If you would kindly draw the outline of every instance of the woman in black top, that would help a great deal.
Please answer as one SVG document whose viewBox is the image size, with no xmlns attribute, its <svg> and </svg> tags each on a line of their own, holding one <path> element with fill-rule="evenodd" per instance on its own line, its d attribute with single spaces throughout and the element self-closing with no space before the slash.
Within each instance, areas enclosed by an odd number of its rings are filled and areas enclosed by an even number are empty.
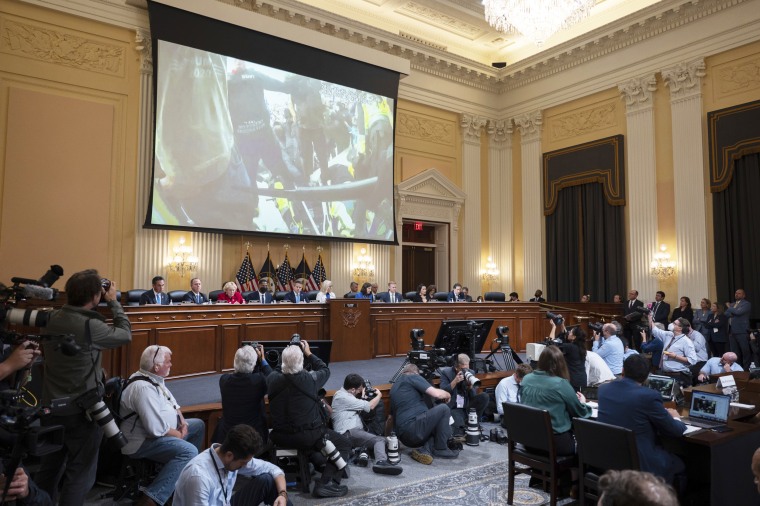
<svg viewBox="0 0 760 506">
<path fill-rule="evenodd" d="M 234 374 L 222 374 L 219 381 L 222 400 L 223 415 L 212 437 L 212 442 L 223 442 L 228 430 L 238 424 L 246 424 L 252 426 L 261 436 L 265 443 L 268 439 L 268 431 L 266 422 L 264 398 L 267 392 L 267 387 L 265 377 L 271 373 L 272 369 L 265 359 L 263 346 L 259 345 L 256 350 L 251 346 L 243 346 L 237 350 L 234 359 Z"/>
<path fill-rule="evenodd" d="M 416 294 L 411 298 L 412 302 L 428 302 L 429 300 L 427 288 L 424 283 L 420 283 L 417 287 Z"/>
<path fill-rule="evenodd" d="M 711 313 L 704 325 L 708 330 L 709 337 L 708 341 L 710 344 L 711 351 L 714 357 L 721 357 L 728 349 L 728 319 L 723 313 L 723 308 L 717 302 L 713 302 L 711 306 Z"/>
<path fill-rule="evenodd" d="M 679 318 L 684 317 L 688 322 L 692 322 L 694 318 L 691 302 L 689 297 L 684 296 L 680 298 L 680 303 L 679 307 L 674 310 L 671 318 L 671 322 L 675 322 Z"/>
<path fill-rule="evenodd" d="M 586 345 L 586 333 L 579 327 L 573 327 L 568 333 L 565 329 L 564 322 L 560 324 L 560 333 L 558 337 L 563 341 L 559 346 L 565 358 L 570 378 L 569 381 L 577 393 L 582 386 L 587 386 L 587 376 L 585 366 L 586 354 L 587 350 Z M 553 320 L 550 320 L 552 328 L 549 338 L 553 339 L 557 329 Z"/>
</svg>

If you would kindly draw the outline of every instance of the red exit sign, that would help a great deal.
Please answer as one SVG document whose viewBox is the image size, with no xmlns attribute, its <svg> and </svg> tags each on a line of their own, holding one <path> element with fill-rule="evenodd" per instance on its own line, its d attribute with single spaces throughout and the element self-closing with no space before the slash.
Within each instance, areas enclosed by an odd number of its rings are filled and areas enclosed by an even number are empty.
<svg viewBox="0 0 760 506">
<path fill-rule="evenodd" d="M 423 224 L 420 222 L 415 222 L 414 225 L 414 230 L 417 231 L 422 231 L 423 229 Z"/>
</svg>

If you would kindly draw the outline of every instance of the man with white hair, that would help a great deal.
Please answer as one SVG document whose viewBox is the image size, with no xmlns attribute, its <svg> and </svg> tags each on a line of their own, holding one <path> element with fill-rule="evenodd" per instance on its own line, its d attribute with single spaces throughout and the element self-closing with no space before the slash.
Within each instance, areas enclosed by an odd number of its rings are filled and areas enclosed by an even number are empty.
<svg viewBox="0 0 760 506">
<path fill-rule="evenodd" d="M 151 345 L 143 351 L 140 361 L 140 370 L 133 374 L 122 394 L 119 413 L 123 419 L 121 428 L 129 443 L 121 449 L 122 453 L 137 459 L 146 459 L 162 463 L 162 467 L 154 481 L 143 491 L 143 496 L 137 501 L 138 506 L 164 505 L 174 492 L 175 483 L 186 464 L 202 450 L 205 426 L 202 420 L 184 418 L 175 399 L 163 381 L 170 373 L 172 352 L 167 346 Z"/>
<path fill-rule="evenodd" d="M 614 375 L 618 376 L 622 373 L 624 356 L 624 346 L 621 340 L 617 336 L 617 327 L 611 323 L 606 323 L 602 328 L 602 332 L 604 339 L 600 341 L 600 336 L 598 332 L 594 331 L 594 341 L 592 351 L 598 354 L 607 364 Z"/>
<path fill-rule="evenodd" d="M 743 369 L 737 362 L 738 358 L 736 354 L 732 352 L 726 352 L 720 357 L 715 357 L 708 359 L 701 369 L 698 378 L 699 382 L 707 381 L 710 375 L 739 371 L 743 371 Z"/>
<path fill-rule="evenodd" d="M 323 387 L 330 375 L 330 371 L 325 363 L 310 351 L 308 342 L 301 340 L 299 344 L 291 344 L 281 353 L 281 370 L 275 370 L 267 378 L 269 404 L 273 429 L 270 436 L 274 443 L 283 447 L 322 451 L 328 457 L 326 465 L 319 482 L 315 486 L 312 494 L 316 497 L 340 497 L 347 494 L 348 488 L 340 484 L 345 462 L 351 450 L 350 441 L 327 427 L 326 422 L 329 418 L 321 401 L 318 396 L 319 389 Z M 303 368 L 305 363 L 309 366 L 307 371 Z"/>
</svg>

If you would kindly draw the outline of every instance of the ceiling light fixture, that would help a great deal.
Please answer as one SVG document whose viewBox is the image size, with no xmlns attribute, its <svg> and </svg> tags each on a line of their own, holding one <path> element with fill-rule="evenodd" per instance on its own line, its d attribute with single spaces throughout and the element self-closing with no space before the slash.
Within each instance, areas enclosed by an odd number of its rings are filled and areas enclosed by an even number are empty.
<svg viewBox="0 0 760 506">
<path fill-rule="evenodd" d="M 559 30 L 566 28 L 584 19 L 589 16 L 591 8 L 596 4 L 596 0 L 483 0 L 485 11 L 485 17 L 488 23 L 498 30 L 507 33 L 519 32 L 540 46 L 550 37 Z"/>
</svg>

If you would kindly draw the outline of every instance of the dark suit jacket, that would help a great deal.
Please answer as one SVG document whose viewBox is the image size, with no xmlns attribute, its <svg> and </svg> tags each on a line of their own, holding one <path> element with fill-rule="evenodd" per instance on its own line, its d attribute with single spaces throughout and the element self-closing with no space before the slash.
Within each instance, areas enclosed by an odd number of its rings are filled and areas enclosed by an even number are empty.
<svg viewBox="0 0 760 506">
<path fill-rule="evenodd" d="M 447 302 L 460 302 L 464 300 L 461 293 L 458 296 L 452 291 L 448 293 Z"/>
<path fill-rule="evenodd" d="M 542 297 L 534 298 L 536 297 L 529 299 L 529 302 L 536 302 L 543 303 L 547 301 Z"/>
<path fill-rule="evenodd" d="M 630 301 L 625 301 L 623 309 L 624 313 L 623 313 L 626 325 L 630 324 L 630 322 L 634 322 L 641 319 L 641 313 L 634 310 L 638 307 L 643 307 L 644 305 L 642 301 L 635 299 L 631 308 L 629 305 Z"/>
<path fill-rule="evenodd" d="M 182 302 L 188 302 L 199 303 L 196 299 L 194 292 L 191 290 L 186 293 L 182 298 Z M 198 294 L 200 298 L 200 303 L 203 303 L 209 302 L 207 295 L 201 292 Z"/>
<path fill-rule="evenodd" d="M 658 435 L 681 437 L 686 427 L 684 423 L 673 418 L 664 407 L 661 395 L 656 391 L 642 386 L 630 379 L 622 378 L 603 385 L 599 389 L 599 408 L 598 421 L 630 429 L 635 432 L 641 469 L 663 477 L 668 483 L 672 482 L 673 462 L 674 456 L 667 452 L 659 442 Z"/>
<path fill-rule="evenodd" d="M 661 323 L 667 327 L 668 325 L 668 320 L 670 313 L 670 304 L 666 302 L 662 301 L 663 302 L 654 302 L 652 306 L 653 314 L 653 321 Z"/>
<path fill-rule="evenodd" d="M 391 302 L 390 297 L 390 293 L 388 292 L 383 292 L 382 294 L 378 294 L 378 298 L 384 302 L 386 303 L 390 303 Z M 401 293 L 397 292 L 393 295 L 395 296 L 395 302 L 399 303 L 403 299 L 403 295 Z"/>
<path fill-rule="evenodd" d="M 289 292 L 284 295 L 284 301 L 288 301 L 292 303 L 296 303 L 296 298 L 294 290 Z M 308 303 L 309 302 L 308 297 L 305 292 L 301 291 L 299 296 L 300 302 L 304 302 Z"/>
<path fill-rule="evenodd" d="M 730 334 L 748 334 L 750 326 L 749 319 L 751 311 L 751 303 L 745 299 L 742 299 L 737 307 L 731 306 L 727 308 L 724 313 L 727 317 L 731 318 L 730 323 Z"/>
<path fill-rule="evenodd" d="M 254 291 L 245 302 L 262 302 L 261 296 L 263 295 L 258 291 Z M 269 304 L 274 302 L 274 295 L 270 292 L 266 292 L 263 296 L 263 303 Z"/>
<path fill-rule="evenodd" d="M 170 305 L 170 299 L 167 293 L 163 292 L 158 294 L 159 300 L 157 300 L 155 292 L 151 289 L 143 293 L 140 298 L 139 303 L 140 305 L 151 304 L 155 304 Z"/>
</svg>

